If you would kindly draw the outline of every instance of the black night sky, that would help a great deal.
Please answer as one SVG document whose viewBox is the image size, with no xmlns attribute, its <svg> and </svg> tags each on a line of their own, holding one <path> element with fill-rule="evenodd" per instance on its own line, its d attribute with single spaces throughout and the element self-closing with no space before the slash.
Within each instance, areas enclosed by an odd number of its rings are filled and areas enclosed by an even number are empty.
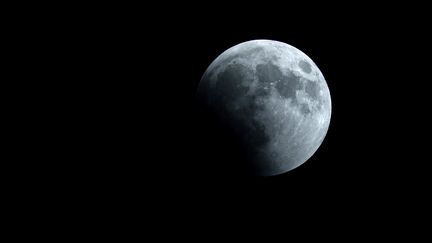
<svg viewBox="0 0 432 243">
<path fill-rule="evenodd" d="M 253 218 L 265 215 L 287 221 L 291 218 L 317 216 L 348 221 L 357 218 L 374 218 L 379 210 L 381 220 L 396 217 L 388 205 L 401 202 L 404 197 L 418 202 L 422 201 L 427 180 L 418 167 L 424 160 L 417 151 L 426 144 L 416 142 L 414 129 L 422 126 L 416 119 L 423 114 L 415 103 L 424 104 L 424 96 L 413 95 L 412 89 L 424 82 L 417 78 L 418 73 L 406 70 L 421 70 L 418 56 L 425 50 L 416 50 L 423 40 L 413 26 L 423 22 L 420 16 L 407 20 L 395 10 L 355 6 L 341 6 L 345 10 L 316 11 L 305 14 L 300 11 L 277 11 L 269 6 L 245 12 L 218 10 L 204 6 L 191 7 L 189 13 L 182 11 L 167 13 L 159 9 L 148 8 L 145 12 L 127 9 L 112 11 L 93 10 L 83 14 L 80 21 L 69 21 L 58 27 L 67 30 L 56 37 L 59 44 L 71 58 L 69 90 L 73 99 L 69 105 L 75 115 L 69 115 L 71 144 L 67 152 L 67 166 L 59 176 L 63 180 L 68 177 L 67 188 L 78 198 L 85 198 L 102 212 L 106 202 L 121 206 L 130 213 L 153 210 L 179 224 L 184 217 L 202 221 L 212 218 L 228 218 L 239 213 Z M 230 175 L 214 164 L 229 165 L 236 162 L 236 153 L 223 147 L 230 143 L 220 139 L 220 131 L 208 130 L 196 108 L 195 94 L 200 78 L 210 63 L 225 50 L 239 43 L 254 39 L 270 39 L 288 43 L 306 53 L 318 66 L 326 79 L 332 97 L 332 115 L 329 130 L 322 145 L 311 159 L 293 171 L 274 177 L 252 178 Z M 409 214 L 404 209 L 399 214 Z"/>
</svg>

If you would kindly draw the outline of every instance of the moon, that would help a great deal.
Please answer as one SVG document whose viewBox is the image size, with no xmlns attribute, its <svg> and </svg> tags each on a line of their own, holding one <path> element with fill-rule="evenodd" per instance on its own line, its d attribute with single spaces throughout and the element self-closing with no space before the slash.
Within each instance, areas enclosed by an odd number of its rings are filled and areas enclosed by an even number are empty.
<svg viewBox="0 0 432 243">
<path fill-rule="evenodd" d="M 271 40 L 252 40 L 235 45 L 224 52 L 213 61 L 204 73 L 198 86 L 197 95 L 198 100 L 203 107 L 215 114 L 219 123 L 233 134 L 239 145 L 238 149 L 244 151 L 247 163 L 242 164 L 244 170 L 249 174 L 261 176 L 272 176 L 290 171 L 306 162 L 317 150 L 323 142 L 329 127 L 331 115 L 331 99 L 329 89 L 323 75 L 315 63 L 305 53 L 290 45 L 282 42 Z"/>
</svg>

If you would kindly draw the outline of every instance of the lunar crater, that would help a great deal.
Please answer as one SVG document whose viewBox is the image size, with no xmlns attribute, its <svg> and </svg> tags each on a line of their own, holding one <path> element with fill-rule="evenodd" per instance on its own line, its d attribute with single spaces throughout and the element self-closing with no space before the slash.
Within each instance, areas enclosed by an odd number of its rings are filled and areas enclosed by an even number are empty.
<svg viewBox="0 0 432 243">
<path fill-rule="evenodd" d="M 312 71 L 311 66 L 309 63 L 309 62 L 302 60 L 299 63 L 299 67 L 301 68 L 303 72 L 308 73 L 310 73 Z"/>
</svg>

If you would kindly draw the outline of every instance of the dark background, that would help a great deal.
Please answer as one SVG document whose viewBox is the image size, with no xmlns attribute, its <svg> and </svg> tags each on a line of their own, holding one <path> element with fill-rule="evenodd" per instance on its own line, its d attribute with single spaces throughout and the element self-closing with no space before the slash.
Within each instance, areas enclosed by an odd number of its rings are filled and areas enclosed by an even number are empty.
<svg viewBox="0 0 432 243">
<path fill-rule="evenodd" d="M 426 41 L 426 18 L 419 7 L 362 5 L 318 6 L 313 10 L 303 6 L 265 5 L 247 9 L 227 5 L 209 4 L 160 7 L 87 6 L 76 11 L 62 10 L 48 16 L 41 16 L 43 22 L 31 22 L 33 45 L 48 61 L 46 67 L 52 70 L 42 88 L 55 99 L 43 97 L 50 108 L 45 111 L 52 119 L 42 122 L 52 132 L 44 149 L 36 151 L 50 163 L 32 165 L 50 175 L 38 179 L 46 181 L 46 186 L 38 188 L 57 198 L 56 205 L 73 205 L 70 213 L 108 222 L 115 218 L 125 218 L 128 223 L 151 221 L 154 227 L 166 227 L 167 222 L 177 225 L 189 220 L 198 224 L 218 220 L 230 224 L 233 217 L 261 224 L 280 220 L 289 225 L 326 225 L 329 221 L 346 222 L 365 220 L 378 232 L 381 223 L 396 222 L 402 217 L 424 216 L 428 187 L 428 170 L 423 168 L 427 161 L 421 154 L 429 145 L 416 137 L 428 133 L 422 127 L 427 124 L 425 86 L 428 81 Z M 233 175 L 230 166 L 238 161 L 236 152 L 217 130 L 210 129 L 196 107 L 195 94 L 200 78 L 210 63 L 225 50 L 239 43 L 254 39 L 270 39 L 285 42 L 303 51 L 317 64 L 326 79 L 332 97 L 332 117 L 326 138 L 314 156 L 301 166 L 290 172 L 272 177 L 253 178 Z M 42 130 L 41 136 L 48 137 Z"/>
</svg>

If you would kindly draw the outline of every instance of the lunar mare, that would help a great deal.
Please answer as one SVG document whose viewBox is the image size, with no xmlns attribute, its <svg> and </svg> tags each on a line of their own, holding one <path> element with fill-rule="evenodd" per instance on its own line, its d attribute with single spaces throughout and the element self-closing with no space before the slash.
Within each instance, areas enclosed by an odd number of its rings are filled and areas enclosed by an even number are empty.
<svg viewBox="0 0 432 243">
<path fill-rule="evenodd" d="M 198 88 L 197 95 L 201 104 L 216 114 L 221 122 L 231 129 L 247 154 L 248 166 L 247 170 L 256 175 L 274 175 L 290 171 L 307 161 L 316 151 L 323 141 L 329 126 L 331 114 L 331 102 L 330 93 L 326 82 L 321 72 L 314 62 L 304 53 L 292 46 L 281 42 L 269 40 L 254 40 L 239 44 L 225 51 L 212 62 L 203 75 Z"/>
</svg>

